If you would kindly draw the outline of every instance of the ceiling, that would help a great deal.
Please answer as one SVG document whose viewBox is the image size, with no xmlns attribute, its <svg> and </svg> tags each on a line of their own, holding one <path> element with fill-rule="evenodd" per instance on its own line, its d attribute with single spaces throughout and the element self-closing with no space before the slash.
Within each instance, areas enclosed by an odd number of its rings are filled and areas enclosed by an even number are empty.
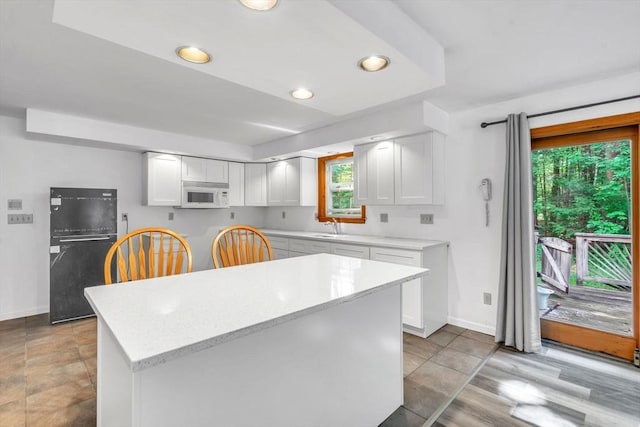
<svg viewBox="0 0 640 427">
<path fill-rule="evenodd" d="M 419 99 L 450 113 L 560 87 L 640 71 L 640 1 L 415 0 L 281 0 L 273 11 L 257 12 L 246 9 L 236 0 L 199 1 L 107 0 L 82 1 L 60 0 L 1 0 L 0 5 L 0 114 L 22 115 L 27 107 L 238 144 L 255 146 Z M 213 62 L 202 65 L 186 63 L 173 54 L 176 47 L 191 43 L 205 48 L 213 55 Z M 357 67 L 358 59 L 373 52 L 390 56 L 392 65 L 378 73 L 365 73 Z M 317 94 L 309 101 L 293 100 L 288 92 L 296 86 L 308 86 Z"/>
</svg>

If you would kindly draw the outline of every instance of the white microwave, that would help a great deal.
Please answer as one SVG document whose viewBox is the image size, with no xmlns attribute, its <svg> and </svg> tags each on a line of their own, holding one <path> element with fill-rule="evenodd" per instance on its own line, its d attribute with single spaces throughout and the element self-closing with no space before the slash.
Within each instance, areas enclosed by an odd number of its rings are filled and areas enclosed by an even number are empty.
<svg viewBox="0 0 640 427">
<path fill-rule="evenodd" d="M 214 183 L 187 181 L 183 181 L 182 186 L 182 191 L 181 208 L 225 208 L 229 207 L 229 202 L 228 195 L 229 187 L 228 183 Z"/>
</svg>

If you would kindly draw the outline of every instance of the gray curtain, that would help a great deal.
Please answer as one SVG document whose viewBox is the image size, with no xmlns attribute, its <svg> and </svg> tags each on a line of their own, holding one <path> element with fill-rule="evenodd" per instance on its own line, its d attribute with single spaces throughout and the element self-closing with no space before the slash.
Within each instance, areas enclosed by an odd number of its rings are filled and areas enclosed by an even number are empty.
<svg viewBox="0 0 640 427">
<path fill-rule="evenodd" d="M 502 240 L 497 323 L 495 341 L 528 352 L 539 352 L 541 348 L 539 315 L 537 308 L 537 293 L 535 269 L 535 249 L 532 194 L 531 149 L 530 131 L 527 117 L 525 113 L 510 114 L 507 119 L 506 152 L 505 184 L 503 208 Z"/>
</svg>

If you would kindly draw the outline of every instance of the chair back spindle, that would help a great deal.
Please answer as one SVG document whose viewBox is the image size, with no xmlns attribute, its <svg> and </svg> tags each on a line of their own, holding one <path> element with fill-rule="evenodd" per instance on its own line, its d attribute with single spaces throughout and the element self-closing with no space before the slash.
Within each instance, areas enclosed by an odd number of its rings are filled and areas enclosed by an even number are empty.
<svg viewBox="0 0 640 427">
<path fill-rule="evenodd" d="M 170 230 L 162 228 L 149 227 L 136 230 L 123 236 L 115 242 L 106 255 L 104 269 L 105 284 L 112 284 L 115 280 L 111 276 L 112 264 L 115 256 L 115 260 L 119 277 L 119 283 L 182 273 L 185 255 L 187 263 L 185 272 L 192 272 L 192 257 L 190 247 L 184 238 L 178 234 Z M 165 251 L 165 237 L 168 237 L 168 247 Z M 155 239 L 160 242 L 156 252 Z"/>
<path fill-rule="evenodd" d="M 212 256 L 215 267 L 219 268 L 253 263 L 267 261 L 273 259 L 273 254 L 271 246 L 266 236 L 254 227 L 241 225 L 226 228 L 215 238 L 212 247 Z"/>
</svg>

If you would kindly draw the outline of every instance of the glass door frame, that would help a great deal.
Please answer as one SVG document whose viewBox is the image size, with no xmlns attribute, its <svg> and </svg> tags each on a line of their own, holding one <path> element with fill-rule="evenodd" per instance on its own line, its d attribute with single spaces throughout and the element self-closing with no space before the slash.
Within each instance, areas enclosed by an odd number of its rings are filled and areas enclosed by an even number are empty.
<svg viewBox="0 0 640 427">
<path fill-rule="evenodd" d="M 634 360 L 634 350 L 640 346 L 640 196 L 640 112 L 630 113 L 531 129 L 532 150 L 627 139 L 631 139 L 632 201 L 632 215 L 631 220 L 633 277 L 633 336 L 626 336 L 547 319 L 541 319 L 541 333 L 542 337 L 574 346 L 608 354 L 628 360 Z"/>
</svg>

